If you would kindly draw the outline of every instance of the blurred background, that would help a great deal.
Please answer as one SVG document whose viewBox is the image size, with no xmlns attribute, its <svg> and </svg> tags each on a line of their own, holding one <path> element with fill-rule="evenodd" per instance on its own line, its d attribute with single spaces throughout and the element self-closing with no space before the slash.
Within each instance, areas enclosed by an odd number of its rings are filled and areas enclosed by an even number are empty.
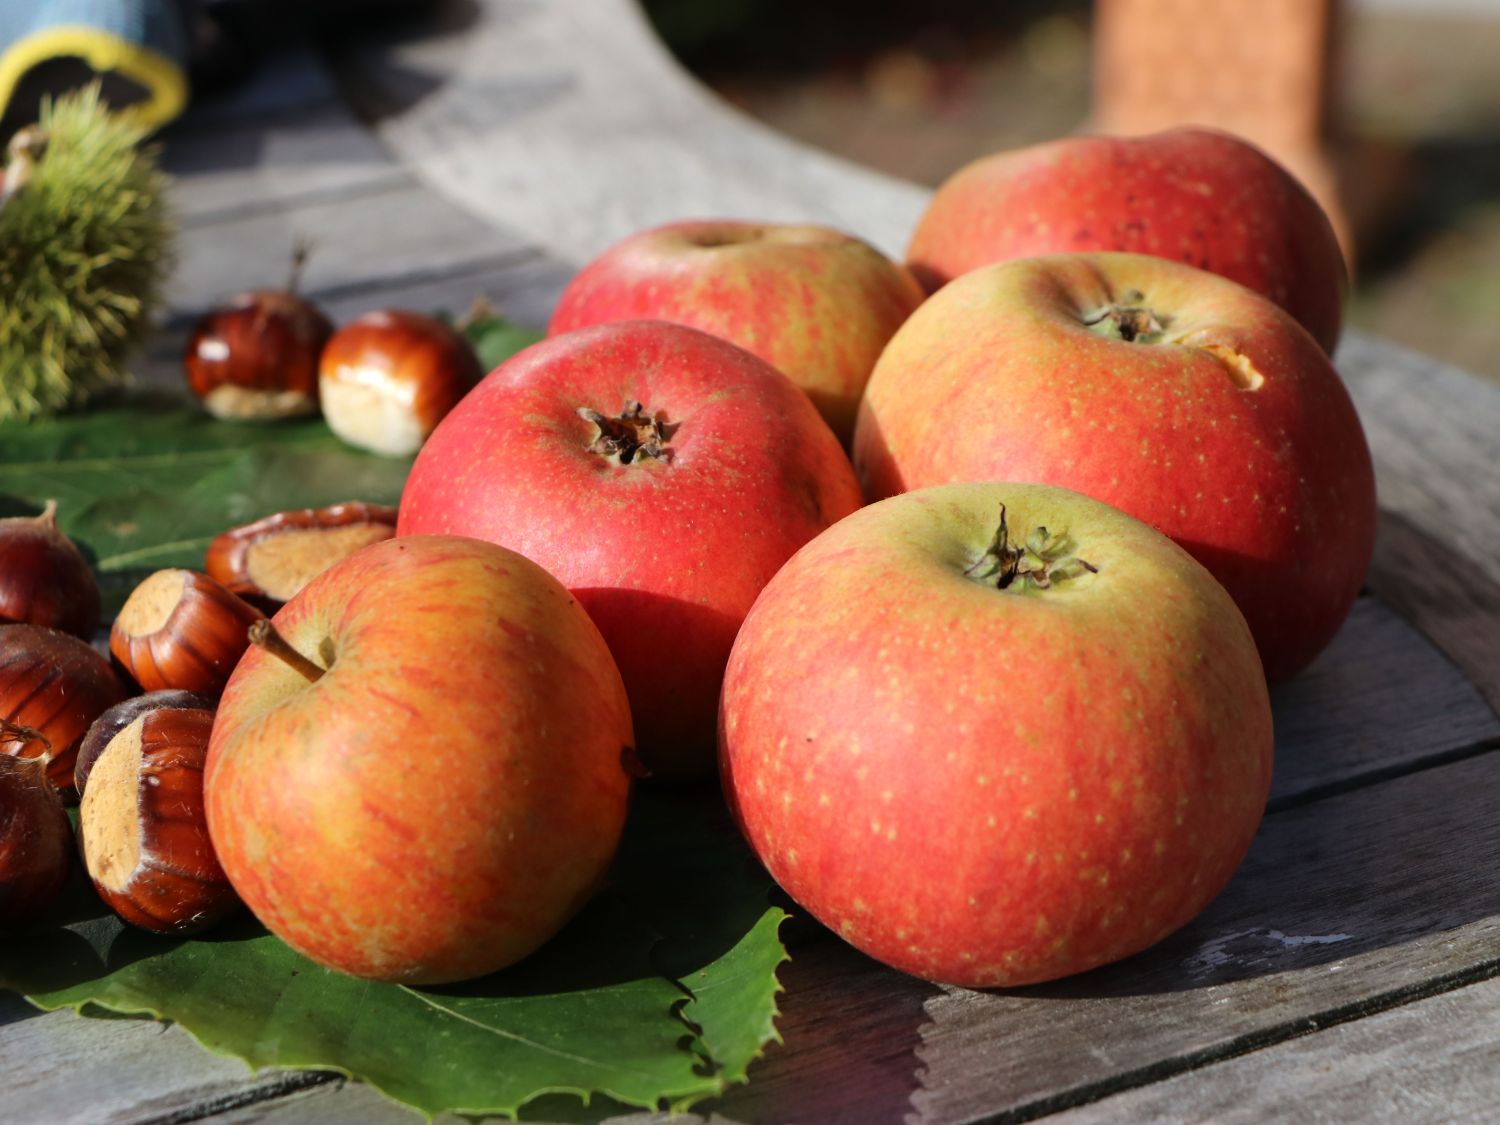
<svg viewBox="0 0 1500 1125">
<path fill-rule="evenodd" d="M 969 0 L 819 0 L 647 0 L 645 7 L 659 33 L 684 64 L 733 105 L 790 136 L 892 174 L 933 186 L 979 154 L 1054 138 L 1087 126 L 1111 98 L 1118 124 L 1160 127 L 1153 114 L 1214 112 L 1292 167 L 1338 207 L 1357 268 L 1348 323 L 1500 380 L 1500 0 L 1171 0 L 1014 0 L 980 3 Z"/>
<path fill-rule="evenodd" d="M 1291 167 L 1333 212 L 1356 270 L 1348 323 L 1500 381 L 1500 4 L 1500 0 L 788 0 L 642 0 L 648 18 L 680 61 L 727 101 L 785 134 L 894 175 L 933 186 L 973 157 L 1094 127 L 1146 132 L 1186 118 L 1243 132 Z M 335 51 L 373 29 L 385 35 L 433 18 L 462 25 L 476 0 L 0 0 L 0 46 L 85 13 L 134 19 L 130 35 L 161 56 L 184 60 L 181 69 L 114 67 L 105 95 L 153 110 L 156 122 L 173 119 L 187 95 L 206 98 L 242 79 L 280 46 L 311 36 Z M 13 101 L 34 111 L 38 91 L 70 77 L 66 57 L 25 72 Z M 0 123 L 0 140 L 25 119 L 13 108 Z"/>
</svg>

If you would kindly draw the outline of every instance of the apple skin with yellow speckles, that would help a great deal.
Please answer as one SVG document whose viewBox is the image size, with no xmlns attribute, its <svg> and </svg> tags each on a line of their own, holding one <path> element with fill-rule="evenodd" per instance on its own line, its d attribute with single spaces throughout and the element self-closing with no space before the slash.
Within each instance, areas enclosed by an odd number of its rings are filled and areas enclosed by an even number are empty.
<svg viewBox="0 0 1500 1125">
<path fill-rule="evenodd" d="M 590 325 L 634 318 L 657 318 L 694 327 L 728 339 L 770 363 L 806 392 L 843 443 L 849 442 L 859 399 L 880 350 L 926 295 L 906 268 L 863 241 L 836 229 L 814 225 L 695 218 L 639 231 L 612 246 L 578 272 L 561 295 L 548 331 L 554 335 Z"/>
<path fill-rule="evenodd" d="M 938 188 L 915 229 L 907 251 L 908 266 L 929 291 L 974 268 L 1002 260 L 1070 252 L 1115 251 L 1142 253 L 1176 260 L 1239 282 L 1284 307 L 1331 355 L 1339 337 L 1348 276 L 1334 229 L 1319 205 L 1294 177 L 1254 145 L 1227 132 L 1186 126 L 1139 137 L 1079 136 L 989 155 L 962 168 Z"/>
<path fill-rule="evenodd" d="M 449 533 L 486 539 L 519 551 L 561 579 L 593 617 L 616 659 L 628 689 L 642 761 L 655 779 L 676 781 L 712 776 L 715 758 L 715 725 L 724 665 L 740 622 L 764 584 L 796 549 L 861 504 L 860 490 L 845 452 L 810 402 L 783 374 L 743 349 L 706 332 L 648 319 L 598 325 L 546 339 L 502 364 L 455 408 L 427 441 L 412 468 L 399 507 L 397 535 Z"/>
<path fill-rule="evenodd" d="M 1154 526 L 1192 553 L 1227 588 L 1250 625 L 1269 678 L 1283 680 L 1308 664 L 1335 635 L 1357 596 L 1372 556 L 1377 513 L 1372 462 L 1357 412 L 1336 371 L 1313 339 L 1281 309 L 1241 286 L 1180 263 L 1131 254 L 1089 254 L 1018 260 L 976 269 L 936 293 L 892 339 L 871 377 L 856 430 L 853 460 L 870 500 L 938 483 L 967 480 L 1025 480 L 1070 488 L 1105 501 Z"/>
<path fill-rule="evenodd" d="M 740 631 L 727 671 L 720 718 L 721 771 L 728 800 L 750 844 L 782 887 L 821 922 L 869 955 L 918 977 L 969 987 L 1010 987 L 1055 979 L 1124 958 L 1155 943 L 1193 918 L 1229 882 L 1258 828 L 1270 783 L 1274 737 L 1267 690 L 1249 630 L 1227 595 L 1201 566 L 1165 537 L 1107 505 L 1065 490 L 1029 484 L 978 483 L 923 488 L 864 508 L 803 548 L 764 590 Z M 1057 567 L 1001 581 L 983 564 L 1004 503 L 1014 546 L 1044 527 L 1063 546 Z"/>
<path fill-rule="evenodd" d="M 600 885 L 623 829 L 631 779 L 622 755 L 634 742 L 623 684 L 599 632 L 565 589 L 535 564 L 498 546 L 457 536 L 386 540 L 350 556 L 317 577 L 276 614 L 272 626 L 293 649 L 326 671 L 313 681 L 257 646 L 236 665 L 216 714 L 206 762 L 205 797 L 209 835 L 230 882 L 262 924 L 320 965 L 361 977 L 414 984 L 451 982 L 490 973 L 524 957 L 557 931 Z"/>
</svg>

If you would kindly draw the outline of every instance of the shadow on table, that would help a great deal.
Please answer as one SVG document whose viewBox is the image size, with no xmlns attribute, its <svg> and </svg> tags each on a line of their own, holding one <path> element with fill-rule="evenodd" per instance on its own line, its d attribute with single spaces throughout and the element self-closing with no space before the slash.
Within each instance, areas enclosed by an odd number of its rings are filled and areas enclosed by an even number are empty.
<svg viewBox="0 0 1500 1125">
<path fill-rule="evenodd" d="M 1269 817 L 1236 878 L 1200 917 L 1156 947 L 1128 960 L 1075 978 L 1017 991 L 1018 996 L 1103 997 L 1188 991 L 1338 963 L 1368 953 L 1409 945 L 1500 915 L 1500 884 L 1491 875 L 1500 865 L 1500 822 L 1492 815 L 1492 795 L 1500 781 L 1500 754 L 1490 750 L 1470 759 L 1409 775 Z"/>
</svg>

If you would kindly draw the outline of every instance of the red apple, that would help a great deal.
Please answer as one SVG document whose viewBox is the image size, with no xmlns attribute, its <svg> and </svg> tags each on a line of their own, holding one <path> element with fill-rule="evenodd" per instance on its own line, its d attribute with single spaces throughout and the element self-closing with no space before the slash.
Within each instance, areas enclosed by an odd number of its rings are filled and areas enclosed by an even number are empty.
<svg viewBox="0 0 1500 1125">
<path fill-rule="evenodd" d="M 807 393 L 841 441 L 848 443 L 861 393 L 879 353 L 892 334 L 922 301 L 923 291 L 906 269 L 856 237 L 826 227 L 722 220 L 698 220 L 673 223 L 636 233 L 610 248 L 579 272 L 562 294 L 550 325 L 550 335 L 610 321 L 652 317 L 697 328 L 734 342 L 775 366 Z"/>
<path fill-rule="evenodd" d="M 1140 951 L 1185 924 L 1216 895 L 1239 865 L 1261 818 L 1271 776 L 1273 739 L 1267 690 L 1248 629 L 1229 598 L 1200 565 L 1160 534 L 1100 502 L 1046 486 L 981 483 L 929 488 L 884 501 L 853 515 L 803 548 L 766 587 L 740 632 L 726 673 L 721 715 L 721 765 L 727 796 L 746 836 L 773 876 L 810 913 L 858 948 L 898 969 L 937 981 L 973 987 L 1017 986 L 1079 972 Z"/>
<path fill-rule="evenodd" d="M 323 966 L 380 980 L 435 984 L 486 974 L 526 956 L 556 931 L 597 888 L 622 832 L 630 782 L 621 753 L 632 744 L 631 722 L 621 680 L 595 627 L 563 587 L 528 560 L 490 544 L 453 537 L 381 541 L 321 573 L 277 614 L 268 633 L 239 662 L 224 693 L 213 727 L 204 782 L 209 831 L 223 870 L 258 918 L 287 943 Z"/>
<path fill-rule="evenodd" d="M 770 365 L 716 336 L 660 321 L 630 321 L 584 329 L 544 341 L 504 363 L 465 398 L 431 436 L 416 460 L 400 502 L 397 535 L 452 533 L 487 539 L 519 551 L 548 569 L 576 595 L 602 631 L 626 681 L 643 761 L 657 777 L 684 778 L 712 772 L 717 701 L 725 661 L 742 618 L 766 581 L 798 547 L 860 504 L 858 484 L 838 443 L 806 397 Z"/>
<path fill-rule="evenodd" d="M 1097 254 L 1014 261 L 972 271 L 930 298 L 891 342 L 871 379 L 856 434 L 854 460 L 871 499 L 933 484 L 965 480 L 1028 480 L 1072 488 L 1125 510 L 1174 538 L 1223 582 L 1248 620 L 1270 678 L 1286 678 L 1308 663 L 1332 638 L 1358 595 L 1373 549 L 1376 510 L 1373 471 L 1363 431 L 1348 394 L 1318 344 L 1280 308 L 1237 284 L 1178 263 L 1139 255 Z"/>
<path fill-rule="evenodd" d="M 1073 137 L 981 158 L 958 171 L 938 189 L 911 238 L 907 263 L 929 291 L 976 267 L 1007 259 L 1076 251 L 1129 251 L 1175 259 L 1237 281 L 1278 303 L 1304 325 L 1330 355 L 1338 339 L 1347 277 L 1334 228 L 1315 200 L 1288 172 L 1252 144 L 1230 134 L 1203 128 L 1178 128 L 1143 137 Z"/>
</svg>

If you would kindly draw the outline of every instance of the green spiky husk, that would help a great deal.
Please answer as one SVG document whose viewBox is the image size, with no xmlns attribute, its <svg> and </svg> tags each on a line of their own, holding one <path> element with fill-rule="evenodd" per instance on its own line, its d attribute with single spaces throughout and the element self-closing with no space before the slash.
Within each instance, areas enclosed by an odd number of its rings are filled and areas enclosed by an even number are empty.
<svg viewBox="0 0 1500 1125">
<path fill-rule="evenodd" d="M 102 105 L 95 87 L 43 104 L 40 123 L 48 144 L 25 183 L 0 209 L 0 420 L 33 418 L 80 405 L 99 390 L 125 382 L 124 356 L 144 337 L 159 301 L 171 259 L 172 227 L 164 202 L 166 178 L 157 168 L 153 152 L 139 147 L 146 131 Z"/>
</svg>

